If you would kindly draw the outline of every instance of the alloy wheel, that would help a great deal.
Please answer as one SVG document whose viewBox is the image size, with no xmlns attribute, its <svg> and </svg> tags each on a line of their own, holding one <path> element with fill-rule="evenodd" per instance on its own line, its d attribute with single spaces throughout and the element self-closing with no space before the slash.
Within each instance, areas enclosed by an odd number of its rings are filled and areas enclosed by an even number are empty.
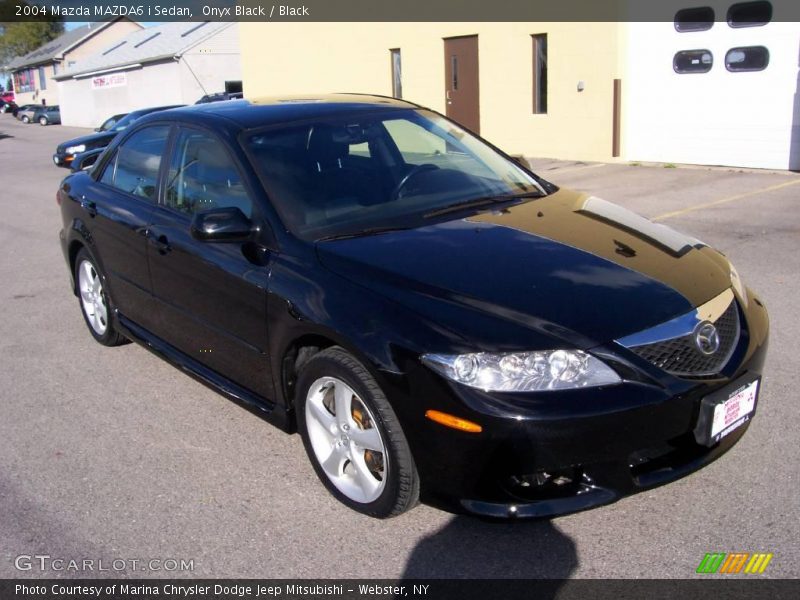
<svg viewBox="0 0 800 600">
<path fill-rule="evenodd" d="M 328 478 L 339 491 L 353 501 L 366 504 L 377 500 L 385 488 L 389 466 L 387 449 L 373 414 L 366 404 L 350 386 L 340 379 L 332 377 L 318 378 L 310 387 L 305 401 L 305 412 L 308 436 L 316 459 Z"/>
<path fill-rule="evenodd" d="M 106 332 L 108 325 L 108 311 L 101 279 L 93 264 L 88 260 L 83 260 L 78 269 L 79 289 L 82 308 L 90 325 L 97 335 L 102 336 Z"/>
</svg>

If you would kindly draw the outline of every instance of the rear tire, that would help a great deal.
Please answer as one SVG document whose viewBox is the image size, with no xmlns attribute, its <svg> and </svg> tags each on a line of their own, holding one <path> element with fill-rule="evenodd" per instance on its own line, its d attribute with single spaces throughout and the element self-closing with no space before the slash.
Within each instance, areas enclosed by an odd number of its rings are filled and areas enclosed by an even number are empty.
<svg viewBox="0 0 800 600">
<path fill-rule="evenodd" d="M 48 119 L 45 117 L 43 116 L 39 118 L 39 124 L 42 126 L 47 126 L 48 124 Z"/>
<path fill-rule="evenodd" d="M 302 369 L 298 378 L 296 408 L 298 425 L 307 453 L 318 476 L 333 496 L 352 509 L 375 518 L 386 518 L 399 515 L 416 506 L 419 496 L 419 478 L 409 446 L 395 413 L 375 379 L 357 359 L 340 347 L 332 347 L 313 356 Z"/>
<path fill-rule="evenodd" d="M 105 346 L 116 346 L 126 343 L 127 339 L 118 333 L 115 329 L 112 321 L 113 307 L 104 289 L 106 279 L 97 265 L 95 260 L 86 249 L 82 248 L 77 254 L 75 262 L 75 278 L 82 315 L 90 332 L 96 341 Z"/>
</svg>

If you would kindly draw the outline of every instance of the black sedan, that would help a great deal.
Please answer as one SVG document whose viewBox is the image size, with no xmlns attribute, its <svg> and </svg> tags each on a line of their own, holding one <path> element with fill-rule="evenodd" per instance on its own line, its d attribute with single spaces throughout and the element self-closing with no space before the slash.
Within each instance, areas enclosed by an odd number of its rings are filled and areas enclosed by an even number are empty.
<svg viewBox="0 0 800 600">
<path fill-rule="evenodd" d="M 141 117 L 154 112 L 175 108 L 182 105 L 173 105 L 148 108 L 130 112 L 125 116 L 115 121 L 113 125 L 105 129 L 99 128 L 95 133 L 69 140 L 59 144 L 52 158 L 55 165 L 62 167 L 69 168 L 75 155 L 91 150 L 105 148 L 117 134 L 125 129 Z M 104 121 L 104 127 L 111 119 L 115 119 L 120 115 L 116 115 Z"/>
<path fill-rule="evenodd" d="M 700 242 L 598 198 L 555 187 L 442 115 L 406 102 L 379 97 L 344 95 L 209 104 L 148 115 L 115 139 L 91 170 L 68 175 L 57 192 L 63 219 L 61 242 L 82 313 L 93 339 L 110 347 L 133 339 L 290 433 L 299 430 L 318 476 L 333 495 L 351 508 L 379 518 L 400 514 L 420 500 L 450 510 L 495 517 L 536 517 L 583 510 L 680 478 L 719 458 L 743 436 L 755 413 L 768 338 L 768 315 L 759 297 L 746 287 L 726 257 Z"/>
</svg>

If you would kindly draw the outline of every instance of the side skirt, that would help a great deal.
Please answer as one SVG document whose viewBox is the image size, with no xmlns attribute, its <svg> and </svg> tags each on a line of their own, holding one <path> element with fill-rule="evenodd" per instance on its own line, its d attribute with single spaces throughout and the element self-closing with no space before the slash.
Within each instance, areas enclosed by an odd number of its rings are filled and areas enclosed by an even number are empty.
<svg viewBox="0 0 800 600">
<path fill-rule="evenodd" d="M 198 362 L 118 313 L 117 320 L 121 333 L 186 373 L 200 382 L 287 433 L 293 433 L 292 421 L 287 413 L 273 402 L 242 387 Z"/>
</svg>

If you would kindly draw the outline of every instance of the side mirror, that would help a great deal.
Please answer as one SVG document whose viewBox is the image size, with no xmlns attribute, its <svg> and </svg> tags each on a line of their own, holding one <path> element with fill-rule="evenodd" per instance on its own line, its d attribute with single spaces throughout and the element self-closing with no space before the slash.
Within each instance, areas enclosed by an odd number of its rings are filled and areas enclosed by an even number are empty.
<svg viewBox="0 0 800 600">
<path fill-rule="evenodd" d="M 83 170 L 87 170 L 93 167 L 101 153 L 103 152 L 104 148 L 99 148 L 97 149 L 89 150 L 75 155 L 70 165 L 70 170 L 73 172 L 77 172 Z"/>
<path fill-rule="evenodd" d="M 253 224 L 238 207 L 224 207 L 196 213 L 191 222 L 191 235 L 197 240 L 209 242 L 238 242 L 250 240 L 254 231 Z"/>
</svg>

